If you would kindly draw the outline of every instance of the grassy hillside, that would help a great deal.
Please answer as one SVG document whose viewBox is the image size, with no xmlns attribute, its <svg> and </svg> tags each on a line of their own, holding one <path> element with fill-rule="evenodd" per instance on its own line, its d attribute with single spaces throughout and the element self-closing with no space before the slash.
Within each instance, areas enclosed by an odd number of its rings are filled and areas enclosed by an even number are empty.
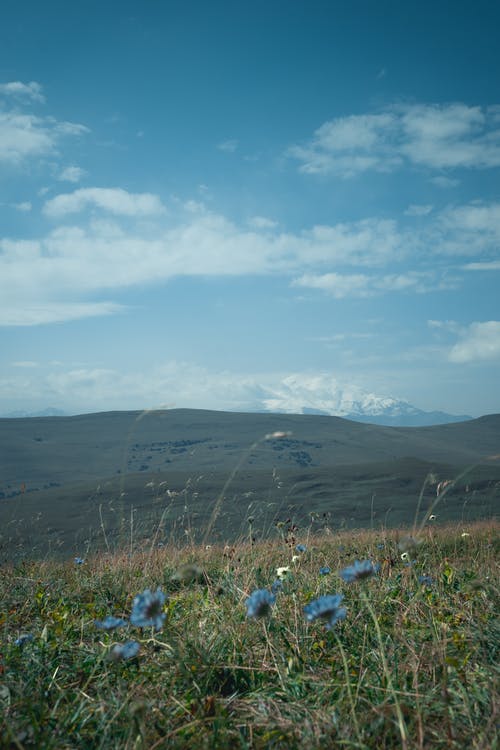
<svg viewBox="0 0 500 750">
<path fill-rule="evenodd" d="M 155 537 L 160 544 L 176 538 L 203 539 L 217 502 L 220 506 L 210 530 L 210 541 L 229 540 L 248 533 L 248 517 L 252 517 L 251 532 L 257 539 L 276 534 L 277 524 L 288 522 L 312 529 L 366 526 L 396 526 L 413 521 L 419 493 L 424 490 L 421 509 L 424 513 L 436 498 L 437 481 L 456 479 L 439 502 L 438 521 L 493 517 L 500 498 L 500 461 L 490 458 L 500 452 L 500 414 L 455 424 L 423 428 L 395 428 L 361 424 L 334 417 L 227 413 L 192 410 L 171 410 L 151 413 L 117 412 L 61 418 L 0 419 L 0 561 L 19 555 L 69 555 L 126 544 L 132 532 L 135 539 Z"/>
<path fill-rule="evenodd" d="M 232 546 L 151 546 L 133 554 L 102 554 L 77 562 L 26 562 L 5 568 L 0 579 L 0 626 L 3 640 L 0 658 L 0 744 L 3 748 L 58 750 L 74 748 L 100 748 L 108 750 L 172 749 L 291 750 L 335 748 L 350 750 L 491 750 L 497 746 L 498 695 L 498 526 L 491 523 L 435 529 L 427 523 L 406 540 L 403 533 L 383 531 L 289 536 L 255 545 L 241 539 Z M 357 558 L 366 561 L 367 578 L 359 579 L 359 572 L 341 572 Z M 253 593 L 264 588 L 271 604 L 252 607 Z M 118 617 L 117 629 L 105 630 L 109 616 Z"/>
</svg>

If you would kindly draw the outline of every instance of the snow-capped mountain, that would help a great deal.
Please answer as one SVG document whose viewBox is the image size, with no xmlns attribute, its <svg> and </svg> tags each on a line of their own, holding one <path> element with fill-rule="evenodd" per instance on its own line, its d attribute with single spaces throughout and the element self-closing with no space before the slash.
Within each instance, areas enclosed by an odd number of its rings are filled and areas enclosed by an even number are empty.
<svg viewBox="0 0 500 750">
<path fill-rule="evenodd" d="M 466 415 L 451 415 L 440 411 L 426 412 L 415 407 L 407 401 L 389 396 L 383 396 L 372 393 L 353 385 L 344 385 L 328 375 L 319 375 L 305 376 L 301 374 L 287 376 L 278 385 L 264 387 L 261 403 L 256 406 L 256 411 L 302 414 L 314 414 L 338 416 L 357 421 L 386 425 L 413 426 L 440 424 L 467 420 L 472 418 Z"/>
</svg>

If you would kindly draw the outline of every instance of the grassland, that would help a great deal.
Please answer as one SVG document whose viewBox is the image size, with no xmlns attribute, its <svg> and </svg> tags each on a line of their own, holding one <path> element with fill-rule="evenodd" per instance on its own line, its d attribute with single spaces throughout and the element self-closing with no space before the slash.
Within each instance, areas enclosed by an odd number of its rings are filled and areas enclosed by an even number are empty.
<svg viewBox="0 0 500 750">
<path fill-rule="evenodd" d="M 185 544 L 162 546 L 132 540 L 129 549 L 98 554 L 78 564 L 73 561 L 24 561 L 1 568 L 0 747 L 50 749 L 88 748 L 133 749 L 146 748 L 376 748 L 489 750 L 495 747 L 499 715 L 498 674 L 498 525 L 493 522 L 437 527 L 427 515 L 409 540 L 396 530 L 345 531 L 281 524 L 274 540 L 251 543 L 253 520 L 247 519 L 247 534 L 231 546 Z M 97 628 L 94 622 L 113 614 L 128 620 L 136 594 L 159 587 L 166 595 L 162 628 L 129 626 L 109 632 Z M 343 593 L 347 616 L 327 631 L 323 620 L 306 621 L 302 607 L 323 594 Z M 270 613 L 259 619 L 247 617 L 245 603 L 252 591 L 272 586 L 279 567 L 288 567 Z M 347 585 L 337 573 L 358 558 L 381 564 L 375 576 Z M 140 645 L 138 655 L 122 659 L 114 646 L 132 640 Z M 331 573 L 319 574 L 326 565 Z"/>
<path fill-rule="evenodd" d="M 494 518 L 500 504 L 500 414 L 460 423 L 420 428 L 383 427 L 331 417 L 308 415 L 239 414 L 180 409 L 147 413 L 117 412 L 62 418 L 0 419 L 0 563 L 15 559 L 83 556 L 128 545 L 129 538 L 148 540 L 154 534 L 164 545 L 188 540 L 201 542 L 216 502 L 222 502 L 222 509 L 211 529 L 210 543 L 232 542 L 246 533 L 248 515 L 254 516 L 253 533 L 258 540 L 276 537 L 276 524 L 288 520 L 313 530 L 364 527 L 385 528 L 412 524 L 416 498 L 424 486 L 423 509 L 435 500 L 437 482 L 454 478 L 454 483 L 440 503 L 439 523 Z M 277 431 L 285 435 L 276 439 L 271 436 Z"/>
</svg>

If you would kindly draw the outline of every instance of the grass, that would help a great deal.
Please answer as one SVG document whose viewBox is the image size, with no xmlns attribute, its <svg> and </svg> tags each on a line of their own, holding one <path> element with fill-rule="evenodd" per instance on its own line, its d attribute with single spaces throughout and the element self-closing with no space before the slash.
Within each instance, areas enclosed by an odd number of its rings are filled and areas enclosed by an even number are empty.
<svg viewBox="0 0 500 750">
<path fill-rule="evenodd" d="M 251 533 L 232 546 L 151 546 L 101 553 L 79 565 L 72 561 L 25 561 L 1 568 L 0 746 L 7 748 L 148 748 L 418 748 L 471 748 L 478 750 L 494 749 L 498 718 L 498 526 L 494 521 L 436 527 L 430 521 L 416 533 L 416 544 L 396 530 L 346 531 L 330 534 L 283 527 L 280 538 L 252 544 Z M 108 633 L 96 628 L 94 621 L 112 615 L 129 618 L 135 595 L 159 587 L 167 595 L 162 629 L 128 627 Z M 324 620 L 305 620 L 303 607 L 321 595 L 343 593 L 347 616 L 327 631 Z M 245 601 L 254 590 L 271 587 L 278 567 L 289 567 L 270 614 L 259 619 L 246 618 Z M 337 573 L 356 559 L 380 563 L 379 573 L 362 581 L 346 584 Z M 113 658 L 114 646 L 130 640 L 140 643 L 139 655 L 131 659 Z M 16 646 L 17 638 L 30 633 L 33 639 Z M 299 542 L 307 547 L 302 554 L 294 549 Z M 329 575 L 318 574 L 323 566 L 331 567 Z"/>
</svg>

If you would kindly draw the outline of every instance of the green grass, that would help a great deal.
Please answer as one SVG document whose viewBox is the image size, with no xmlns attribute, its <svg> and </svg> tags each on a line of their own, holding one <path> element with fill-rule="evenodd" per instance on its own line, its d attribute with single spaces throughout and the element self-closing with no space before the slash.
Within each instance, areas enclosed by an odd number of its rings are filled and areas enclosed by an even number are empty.
<svg viewBox="0 0 500 750">
<path fill-rule="evenodd" d="M 73 561 L 24 561 L 1 569 L 0 746 L 7 748 L 293 748 L 465 748 L 494 749 L 498 717 L 498 526 L 495 522 L 437 527 L 428 523 L 418 534 L 418 545 L 409 551 L 411 566 L 401 559 L 400 532 L 383 530 L 313 534 L 304 530 L 280 527 L 281 538 L 252 544 L 245 538 L 230 546 L 151 546 L 99 554 L 77 567 Z M 159 585 L 167 595 L 165 624 L 159 632 L 130 628 L 107 633 L 96 628 L 93 621 L 109 614 L 129 617 L 134 595 Z M 305 622 L 303 605 L 326 593 L 344 593 L 347 618 L 328 632 L 321 621 Z M 270 616 L 257 620 L 246 618 L 245 600 L 253 590 L 271 586 L 279 566 L 291 567 Z M 380 574 L 348 586 L 337 573 L 356 558 L 381 562 Z M 111 659 L 113 645 L 131 639 L 140 642 L 140 654 L 132 660 Z M 173 575 L 186 563 L 195 563 L 202 571 L 191 580 Z M 34 639 L 19 647 L 14 640 L 29 632 Z M 307 544 L 307 552 L 297 555 L 295 543 Z M 417 582 L 422 574 L 433 578 L 428 586 Z M 329 565 L 332 574 L 319 576 L 319 567 Z"/>
</svg>

